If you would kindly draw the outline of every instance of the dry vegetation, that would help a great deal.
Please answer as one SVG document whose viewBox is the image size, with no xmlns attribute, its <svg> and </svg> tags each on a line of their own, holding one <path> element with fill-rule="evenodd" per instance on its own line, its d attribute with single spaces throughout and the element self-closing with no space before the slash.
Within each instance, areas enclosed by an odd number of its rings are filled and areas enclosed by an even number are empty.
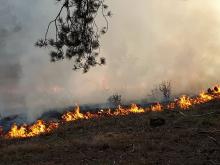
<svg viewBox="0 0 220 165">
<path fill-rule="evenodd" d="M 220 106 L 219 102 L 213 102 L 195 107 L 193 111 L 183 111 L 184 114 L 177 112 L 179 111 L 150 112 L 142 114 L 137 114 L 126 116 L 120 116 L 78 121 L 72 123 L 68 123 L 59 128 L 53 134 L 43 135 L 39 137 L 28 139 L 7 140 L 1 139 L 0 148 L 0 164 L 5 165 L 24 165 L 28 164 L 35 165 L 52 165 L 56 164 L 73 165 L 77 164 L 106 165 L 122 164 L 126 165 L 131 164 L 165 164 L 176 165 L 181 164 L 190 165 L 216 165 L 220 163 Z M 151 118 L 160 117 L 165 119 L 166 123 L 158 127 L 151 127 L 149 123 Z"/>
</svg>

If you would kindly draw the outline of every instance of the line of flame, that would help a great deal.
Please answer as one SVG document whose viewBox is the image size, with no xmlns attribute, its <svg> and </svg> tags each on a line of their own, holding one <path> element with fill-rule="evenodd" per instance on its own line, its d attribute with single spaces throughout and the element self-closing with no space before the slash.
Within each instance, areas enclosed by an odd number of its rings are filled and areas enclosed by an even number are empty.
<svg viewBox="0 0 220 165">
<path fill-rule="evenodd" d="M 12 125 L 12 126 L 8 132 L 4 134 L 1 128 L 0 131 L 0 135 L 5 138 L 9 139 L 18 138 L 28 138 L 41 135 L 46 133 L 50 133 L 56 129 L 63 123 L 70 122 L 83 119 L 89 119 L 101 117 L 106 116 L 117 116 L 128 115 L 134 113 L 143 113 L 147 112 L 152 111 L 160 112 L 166 109 L 167 110 L 172 110 L 176 108 L 181 108 L 179 109 L 185 110 L 190 109 L 193 105 L 203 104 L 215 99 L 220 99 L 220 88 L 219 86 L 215 86 L 215 87 L 208 92 L 209 93 L 202 92 L 196 97 L 195 98 L 191 98 L 187 96 L 184 95 L 172 102 L 165 105 L 158 103 L 149 107 L 143 108 L 139 107 L 135 104 L 132 104 L 130 108 L 123 108 L 120 106 L 115 110 L 107 109 L 109 110 L 101 110 L 96 113 L 92 113 L 88 112 L 84 113 L 81 113 L 80 110 L 79 106 L 78 106 L 72 111 L 67 112 L 62 115 L 62 120 L 58 122 L 50 122 L 48 123 L 42 120 L 37 120 L 34 124 L 30 125 L 22 125 L 20 126 L 16 124 Z"/>
</svg>

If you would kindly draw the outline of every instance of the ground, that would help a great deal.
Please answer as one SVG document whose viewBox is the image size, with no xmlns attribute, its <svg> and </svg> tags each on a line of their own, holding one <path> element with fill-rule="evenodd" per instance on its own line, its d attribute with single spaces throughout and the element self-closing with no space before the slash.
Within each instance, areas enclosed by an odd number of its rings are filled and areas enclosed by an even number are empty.
<svg viewBox="0 0 220 165">
<path fill-rule="evenodd" d="M 173 111 L 155 112 L 150 112 L 142 114 L 135 114 L 127 116 L 105 117 L 97 119 L 79 121 L 65 124 L 53 133 L 34 138 L 9 140 L 1 139 L 0 146 L 0 165 L 76 165 L 80 164 L 85 165 L 115 165 L 119 164 L 126 165 L 196 165 L 215 165 L 220 164 L 220 102 L 213 102 L 205 105 L 195 107 L 190 110 L 180 112 L 177 110 Z M 165 124 L 157 127 L 150 126 L 150 119 L 159 117 L 165 119 Z"/>
</svg>

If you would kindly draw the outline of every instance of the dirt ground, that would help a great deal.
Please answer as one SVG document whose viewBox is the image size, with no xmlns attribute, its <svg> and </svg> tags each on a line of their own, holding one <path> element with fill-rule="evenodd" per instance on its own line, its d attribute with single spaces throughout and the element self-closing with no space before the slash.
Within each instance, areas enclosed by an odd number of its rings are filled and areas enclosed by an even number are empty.
<svg viewBox="0 0 220 165">
<path fill-rule="evenodd" d="M 76 165 L 80 164 L 85 165 L 115 165 L 119 164 L 124 165 L 197 165 L 216 165 L 220 164 L 220 112 L 219 105 L 213 103 L 199 107 L 195 107 L 189 111 L 184 111 L 180 113 L 177 111 L 151 112 L 126 116 L 109 117 L 105 117 L 98 119 L 88 120 L 84 120 L 66 124 L 61 127 L 53 133 L 29 139 L 6 140 L 1 138 L 0 143 L 0 165 Z M 150 119 L 159 117 L 165 119 L 165 124 L 157 127 L 150 126 Z"/>
</svg>

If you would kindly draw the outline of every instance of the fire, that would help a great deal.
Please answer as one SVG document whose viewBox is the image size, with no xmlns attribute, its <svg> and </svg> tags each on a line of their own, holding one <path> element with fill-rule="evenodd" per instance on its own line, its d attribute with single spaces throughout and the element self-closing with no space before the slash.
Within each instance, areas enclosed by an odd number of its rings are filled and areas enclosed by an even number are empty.
<svg viewBox="0 0 220 165">
<path fill-rule="evenodd" d="M 175 109 L 176 106 L 175 103 L 171 102 L 173 103 L 169 103 L 167 106 L 167 109 L 171 110 Z"/>
<path fill-rule="evenodd" d="M 6 136 L 9 138 L 22 138 L 26 137 L 27 133 L 27 131 L 25 127 L 25 126 L 18 127 L 15 123 L 11 128 L 11 129 Z"/>
<path fill-rule="evenodd" d="M 127 111 L 120 106 L 114 111 L 110 111 L 109 115 L 110 114 L 112 116 L 126 115 L 130 114 L 129 113 L 129 111 Z"/>
<path fill-rule="evenodd" d="M 188 109 L 195 105 L 203 104 L 215 99 L 220 99 L 220 87 L 216 85 L 213 89 L 209 89 L 207 93 L 203 92 L 202 92 L 196 97 L 191 98 L 187 96 L 183 95 L 178 99 L 173 102 L 167 103 L 169 104 L 162 105 L 159 103 L 150 106 L 145 108 L 145 109 L 137 106 L 136 104 L 132 104 L 130 108 L 122 108 L 120 105 L 117 109 L 113 110 L 110 109 L 106 110 L 101 110 L 97 112 L 91 113 L 92 112 L 81 113 L 80 111 L 80 107 L 78 106 L 72 111 L 64 113 L 62 116 L 62 120 L 58 122 L 46 122 L 42 120 L 37 120 L 34 124 L 30 125 L 26 125 L 26 124 L 20 126 L 16 124 L 12 125 L 11 129 L 5 134 L 2 128 L 0 126 L 0 136 L 7 138 L 27 138 L 41 135 L 46 133 L 50 133 L 54 130 L 58 128 L 60 124 L 67 122 L 70 122 L 78 120 L 98 118 L 106 116 L 108 117 L 113 116 L 122 116 L 132 114 L 150 112 L 148 111 L 159 112 L 164 111 L 164 109 L 173 110 L 177 108 L 184 110 Z"/>
<path fill-rule="evenodd" d="M 198 104 L 205 103 L 212 100 L 213 98 L 214 97 L 210 95 L 205 93 L 206 92 L 201 92 L 198 98 L 196 99 L 195 100 L 195 104 Z"/>
<path fill-rule="evenodd" d="M 77 107 L 74 111 L 65 113 L 62 117 L 63 120 L 67 122 L 74 121 L 80 119 L 84 119 L 85 117 L 81 112 L 80 114 L 80 109 L 78 105 Z"/>
<path fill-rule="evenodd" d="M 6 135 L 7 138 L 25 138 L 32 137 L 40 135 L 44 133 L 48 133 L 55 129 L 56 127 L 57 129 L 59 125 L 58 123 L 54 123 L 52 122 L 48 125 L 42 120 L 38 120 L 37 122 L 30 126 L 26 125 L 19 126 L 15 124 L 12 126 L 10 130 Z"/>
<path fill-rule="evenodd" d="M 157 111 L 158 112 L 163 111 L 162 105 L 159 103 L 155 104 L 157 105 L 151 106 L 151 111 L 155 111 L 153 112 Z"/>
<path fill-rule="evenodd" d="M 180 108 L 186 110 L 184 109 L 189 109 L 192 105 L 191 99 L 188 97 L 184 95 L 179 99 L 178 104 Z"/>
<path fill-rule="evenodd" d="M 144 113 L 145 112 L 143 108 L 137 108 L 139 107 L 135 104 L 132 104 L 130 109 L 128 110 L 132 113 Z"/>
</svg>

